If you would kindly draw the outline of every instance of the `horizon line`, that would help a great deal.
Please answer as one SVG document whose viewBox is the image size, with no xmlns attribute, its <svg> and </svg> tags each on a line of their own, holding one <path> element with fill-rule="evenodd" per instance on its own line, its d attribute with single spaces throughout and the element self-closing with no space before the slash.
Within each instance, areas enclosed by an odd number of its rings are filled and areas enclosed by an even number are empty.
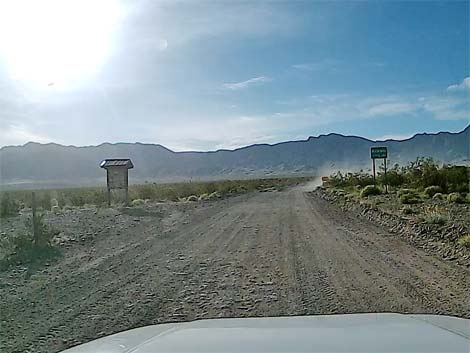
<svg viewBox="0 0 470 353">
<path fill-rule="evenodd" d="M 237 148 L 229 149 L 223 148 L 215 150 L 199 151 L 193 150 L 179 151 L 175 151 L 161 144 L 157 143 L 129 142 L 105 142 L 95 145 L 84 145 L 80 146 L 72 145 L 67 145 L 54 142 L 50 142 L 40 143 L 42 142 L 29 141 L 21 145 L 8 145 L 0 147 L 0 151 L 7 148 L 15 148 L 24 147 L 30 144 L 34 144 L 43 146 L 52 145 L 71 148 L 94 148 L 106 145 L 118 145 L 122 144 L 131 145 L 157 146 L 165 149 L 172 153 L 214 153 L 223 151 L 228 152 L 233 152 L 257 146 L 268 146 L 272 147 L 288 143 L 307 142 L 312 139 L 316 139 L 333 135 L 349 138 L 359 138 L 373 143 L 388 142 L 401 142 L 408 141 L 418 136 L 426 135 L 453 134 L 453 135 L 460 134 L 470 128 L 470 123 L 464 128 L 457 132 L 445 131 L 441 131 L 433 133 L 422 132 L 416 133 L 410 137 L 403 139 L 395 139 L 391 138 L 383 140 L 377 139 L 376 140 L 356 135 L 345 135 L 340 133 L 332 132 L 315 136 L 310 136 L 305 139 L 283 141 L 274 143 L 255 143 Z"/>
</svg>

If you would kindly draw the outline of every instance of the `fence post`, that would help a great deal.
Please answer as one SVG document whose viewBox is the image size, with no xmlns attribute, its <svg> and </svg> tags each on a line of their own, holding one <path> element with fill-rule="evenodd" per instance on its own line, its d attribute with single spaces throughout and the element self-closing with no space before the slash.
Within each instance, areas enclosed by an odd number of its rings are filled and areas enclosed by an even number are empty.
<svg viewBox="0 0 470 353">
<path fill-rule="evenodd" d="M 373 164 L 373 180 L 375 186 L 376 183 L 376 177 L 375 158 L 372 158 Z"/>
<path fill-rule="evenodd" d="M 39 239 L 38 230 L 38 226 L 36 210 L 36 197 L 35 192 L 32 192 L 32 215 L 33 229 L 33 233 L 34 245 L 37 246 L 38 244 L 38 237 Z"/>
</svg>

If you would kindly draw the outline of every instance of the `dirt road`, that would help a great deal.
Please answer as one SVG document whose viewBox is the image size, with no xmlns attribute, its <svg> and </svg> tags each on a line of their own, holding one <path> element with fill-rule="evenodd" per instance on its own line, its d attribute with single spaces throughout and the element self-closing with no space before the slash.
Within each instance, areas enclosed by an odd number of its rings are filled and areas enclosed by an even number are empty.
<svg viewBox="0 0 470 353">
<path fill-rule="evenodd" d="M 431 256 L 380 229 L 296 188 L 281 192 L 256 193 L 202 205 L 195 204 L 162 217 L 158 212 L 129 217 L 126 227 L 107 229 L 107 234 L 90 245 L 77 245 L 68 249 L 62 260 L 28 279 L 12 271 L 0 281 L 0 352 L 52 352 L 118 331 L 144 325 L 201 318 L 321 314 L 370 312 L 434 313 L 470 317 L 470 271 Z"/>
</svg>

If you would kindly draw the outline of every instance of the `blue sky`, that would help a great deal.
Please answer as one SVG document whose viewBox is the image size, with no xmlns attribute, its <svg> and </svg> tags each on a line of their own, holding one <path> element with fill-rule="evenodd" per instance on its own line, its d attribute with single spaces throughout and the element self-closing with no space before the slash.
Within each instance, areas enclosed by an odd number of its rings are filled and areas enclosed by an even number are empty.
<svg viewBox="0 0 470 353">
<path fill-rule="evenodd" d="M 468 125 L 470 116 L 469 39 L 469 1 L 361 2 L 322 1 L 291 2 L 165 1 L 72 1 L 66 7 L 57 7 L 57 1 L 46 0 L 32 12 L 30 2 L 14 1 L 1 3 L 0 28 L 0 145 L 22 144 L 31 140 L 76 145 L 87 145 L 105 142 L 137 142 L 159 143 L 175 150 L 207 150 L 238 147 L 253 143 L 273 143 L 333 132 L 376 139 L 391 138 L 406 138 L 418 132 L 459 131 Z"/>
</svg>

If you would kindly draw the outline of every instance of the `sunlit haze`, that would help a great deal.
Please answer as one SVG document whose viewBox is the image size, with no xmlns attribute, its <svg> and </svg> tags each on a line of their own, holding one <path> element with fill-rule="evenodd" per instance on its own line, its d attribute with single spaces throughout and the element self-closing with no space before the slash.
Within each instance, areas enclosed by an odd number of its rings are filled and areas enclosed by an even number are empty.
<svg viewBox="0 0 470 353">
<path fill-rule="evenodd" d="M 89 0 L 73 1 L 47 0 L 45 1 L 5 1 L 0 3 L 0 50 L 6 70 L 6 77 L 2 78 L 21 82 L 35 89 L 40 90 L 52 85 L 70 87 L 73 81 L 79 81 L 84 78 L 99 71 L 111 49 L 113 29 L 119 16 L 120 7 L 116 1 L 110 0 L 93 1 Z"/>
</svg>

